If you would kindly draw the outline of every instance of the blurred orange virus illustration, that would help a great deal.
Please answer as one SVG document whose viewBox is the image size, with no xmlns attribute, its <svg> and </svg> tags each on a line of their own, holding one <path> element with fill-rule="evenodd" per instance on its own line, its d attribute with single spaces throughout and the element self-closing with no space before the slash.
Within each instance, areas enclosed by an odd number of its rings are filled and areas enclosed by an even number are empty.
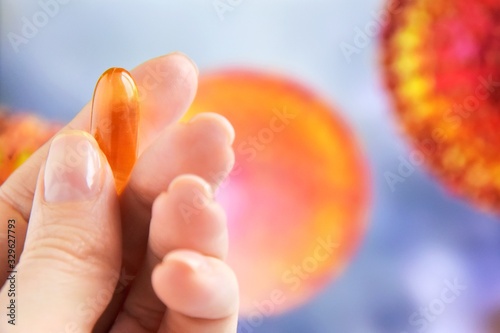
<svg viewBox="0 0 500 333">
<path fill-rule="evenodd" d="M 449 189 L 454 193 L 467 198 L 481 207 L 489 210 L 500 211 L 500 0 L 402 0 L 399 7 L 393 10 L 393 15 L 384 33 L 383 40 L 384 65 L 386 77 L 399 117 L 417 149 L 413 152 L 425 158 L 436 175 L 444 181 Z"/>
<path fill-rule="evenodd" d="M 236 164 L 226 181 L 222 182 L 217 197 L 227 212 L 230 237 L 229 263 L 234 269 L 239 280 L 241 292 L 241 314 L 252 317 L 274 315 L 304 303 L 341 271 L 353 254 L 365 229 L 364 219 L 368 201 L 369 183 L 364 161 L 352 135 L 330 106 L 306 89 L 283 78 L 241 70 L 217 72 L 201 76 L 197 96 L 185 119 L 201 112 L 210 111 L 224 115 L 234 126 L 236 133 L 235 148 Z"/>
<path fill-rule="evenodd" d="M 11 113 L 5 108 L 0 107 L 0 184 L 2 184 L 16 168 L 22 164 L 27 158 L 56 133 L 60 126 L 41 119 L 33 114 L 23 113 Z"/>
</svg>

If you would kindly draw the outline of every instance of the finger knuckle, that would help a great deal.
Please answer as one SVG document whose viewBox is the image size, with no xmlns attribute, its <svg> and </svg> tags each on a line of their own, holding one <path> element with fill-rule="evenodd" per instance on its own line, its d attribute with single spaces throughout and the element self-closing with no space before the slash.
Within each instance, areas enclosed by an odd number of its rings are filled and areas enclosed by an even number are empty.
<svg viewBox="0 0 500 333">
<path fill-rule="evenodd" d="M 65 269 L 73 273 L 78 272 L 88 272 L 90 268 L 98 269 L 109 268 L 110 262 L 105 246 L 100 240 L 100 237 L 96 237 L 83 228 L 78 226 L 60 225 L 51 224 L 43 227 L 31 234 L 27 243 L 23 258 L 25 262 L 34 261 L 57 265 L 58 268 Z"/>
</svg>

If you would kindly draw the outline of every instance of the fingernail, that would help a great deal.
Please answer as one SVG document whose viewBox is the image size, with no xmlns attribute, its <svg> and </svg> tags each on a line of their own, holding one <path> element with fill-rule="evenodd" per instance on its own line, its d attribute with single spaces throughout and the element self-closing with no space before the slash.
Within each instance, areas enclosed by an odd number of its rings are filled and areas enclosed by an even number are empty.
<svg viewBox="0 0 500 333">
<path fill-rule="evenodd" d="M 76 131 L 65 131 L 54 138 L 50 147 L 45 167 L 44 178 L 44 196 L 46 201 L 55 203 L 88 200 L 97 195 L 101 189 L 102 185 L 102 173 L 100 155 L 96 142 L 87 132 Z"/>
<path fill-rule="evenodd" d="M 167 263 L 172 262 L 178 262 L 183 264 L 187 266 L 194 271 L 199 271 L 207 268 L 208 266 L 206 259 L 204 256 L 196 252 L 185 250 L 177 250 L 172 252 L 165 256 L 163 262 Z"/>
<path fill-rule="evenodd" d="M 213 199 L 214 197 L 213 191 L 210 185 L 202 178 L 198 176 L 194 175 L 184 175 L 176 177 L 169 185 L 168 192 L 173 190 L 181 184 L 184 183 L 184 184 L 189 183 L 192 188 L 194 193 L 198 195 L 202 198 Z"/>
</svg>

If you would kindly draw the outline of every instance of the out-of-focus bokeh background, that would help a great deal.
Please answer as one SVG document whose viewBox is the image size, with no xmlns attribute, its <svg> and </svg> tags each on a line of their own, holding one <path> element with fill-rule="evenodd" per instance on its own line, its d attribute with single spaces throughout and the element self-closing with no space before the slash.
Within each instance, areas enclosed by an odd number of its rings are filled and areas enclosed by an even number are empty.
<svg viewBox="0 0 500 333">
<path fill-rule="evenodd" d="M 181 1 L 75 1 L 65 0 L 20 2 L 15 0 L 0 0 L 1 25 L 0 74 L 0 103 L 17 110 L 32 111 L 52 120 L 69 121 L 91 97 L 96 80 L 105 69 L 115 66 L 131 68 L 150 58 L 177 50 L 185 53 L 195 60 L 202 74 L 228 68 L 246 68 L 283 75 L 292 79 L 329 102 L 352 133 L 364 156 L 371 180 L 371 201 L 366 213 L 366 231 L 354 255 L 341 274 L 299 307 L 277 316 L 242 318 L 241 332 L 329 332 L 356 333 L 379 332 L 486 333 L 494 312 L 500 310 L 500 224 L 497 218 L 454 196 L 419 163 L 407 164 L 413 150 L 400 128 L 386 89 L 382 72 L 379 34 L 366 33 L 366 26 L 376 26 L 385 4 L 381 0 L 254 1 L 237 0 Z M 12 32 L 22 36 L 25 24 L 44 11 L 50 11 L 51 17 L 21 41 L 12 42 Z M 393 184 L 387 181 L 387 173 L 400 174 L 404 180 Z M 48 2 L 58 6 L 46 7 Z"/>
</svg>

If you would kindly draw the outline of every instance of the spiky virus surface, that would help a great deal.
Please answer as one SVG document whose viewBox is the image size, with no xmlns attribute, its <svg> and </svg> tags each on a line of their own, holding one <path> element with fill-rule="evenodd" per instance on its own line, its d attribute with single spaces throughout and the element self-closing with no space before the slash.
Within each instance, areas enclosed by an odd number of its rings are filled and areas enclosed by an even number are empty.
<svg viewBox="0 0 500 333">
<path fill-rule="evenodd" d="M 454 193 L 466 198 L 483 208 L 500 212 L 500 0 L 402 0 L 394 11 L 383 37 L 383 49 L 385 74 L 395 105 L 397 113 L 416 150 L 423 154 L 432 170 Z"/>
<path fill-rule="evenodd" d="M 0 184 L 2 184 L 10 175 L 17 168 L 28 159 L 30 155 L 34 152 L 50 138 L 60 127 L 60 125 L 51 123 L 32 114 L 26 113 L 11 113 L 6 107 L 0 107 Z"/>
</svg>

